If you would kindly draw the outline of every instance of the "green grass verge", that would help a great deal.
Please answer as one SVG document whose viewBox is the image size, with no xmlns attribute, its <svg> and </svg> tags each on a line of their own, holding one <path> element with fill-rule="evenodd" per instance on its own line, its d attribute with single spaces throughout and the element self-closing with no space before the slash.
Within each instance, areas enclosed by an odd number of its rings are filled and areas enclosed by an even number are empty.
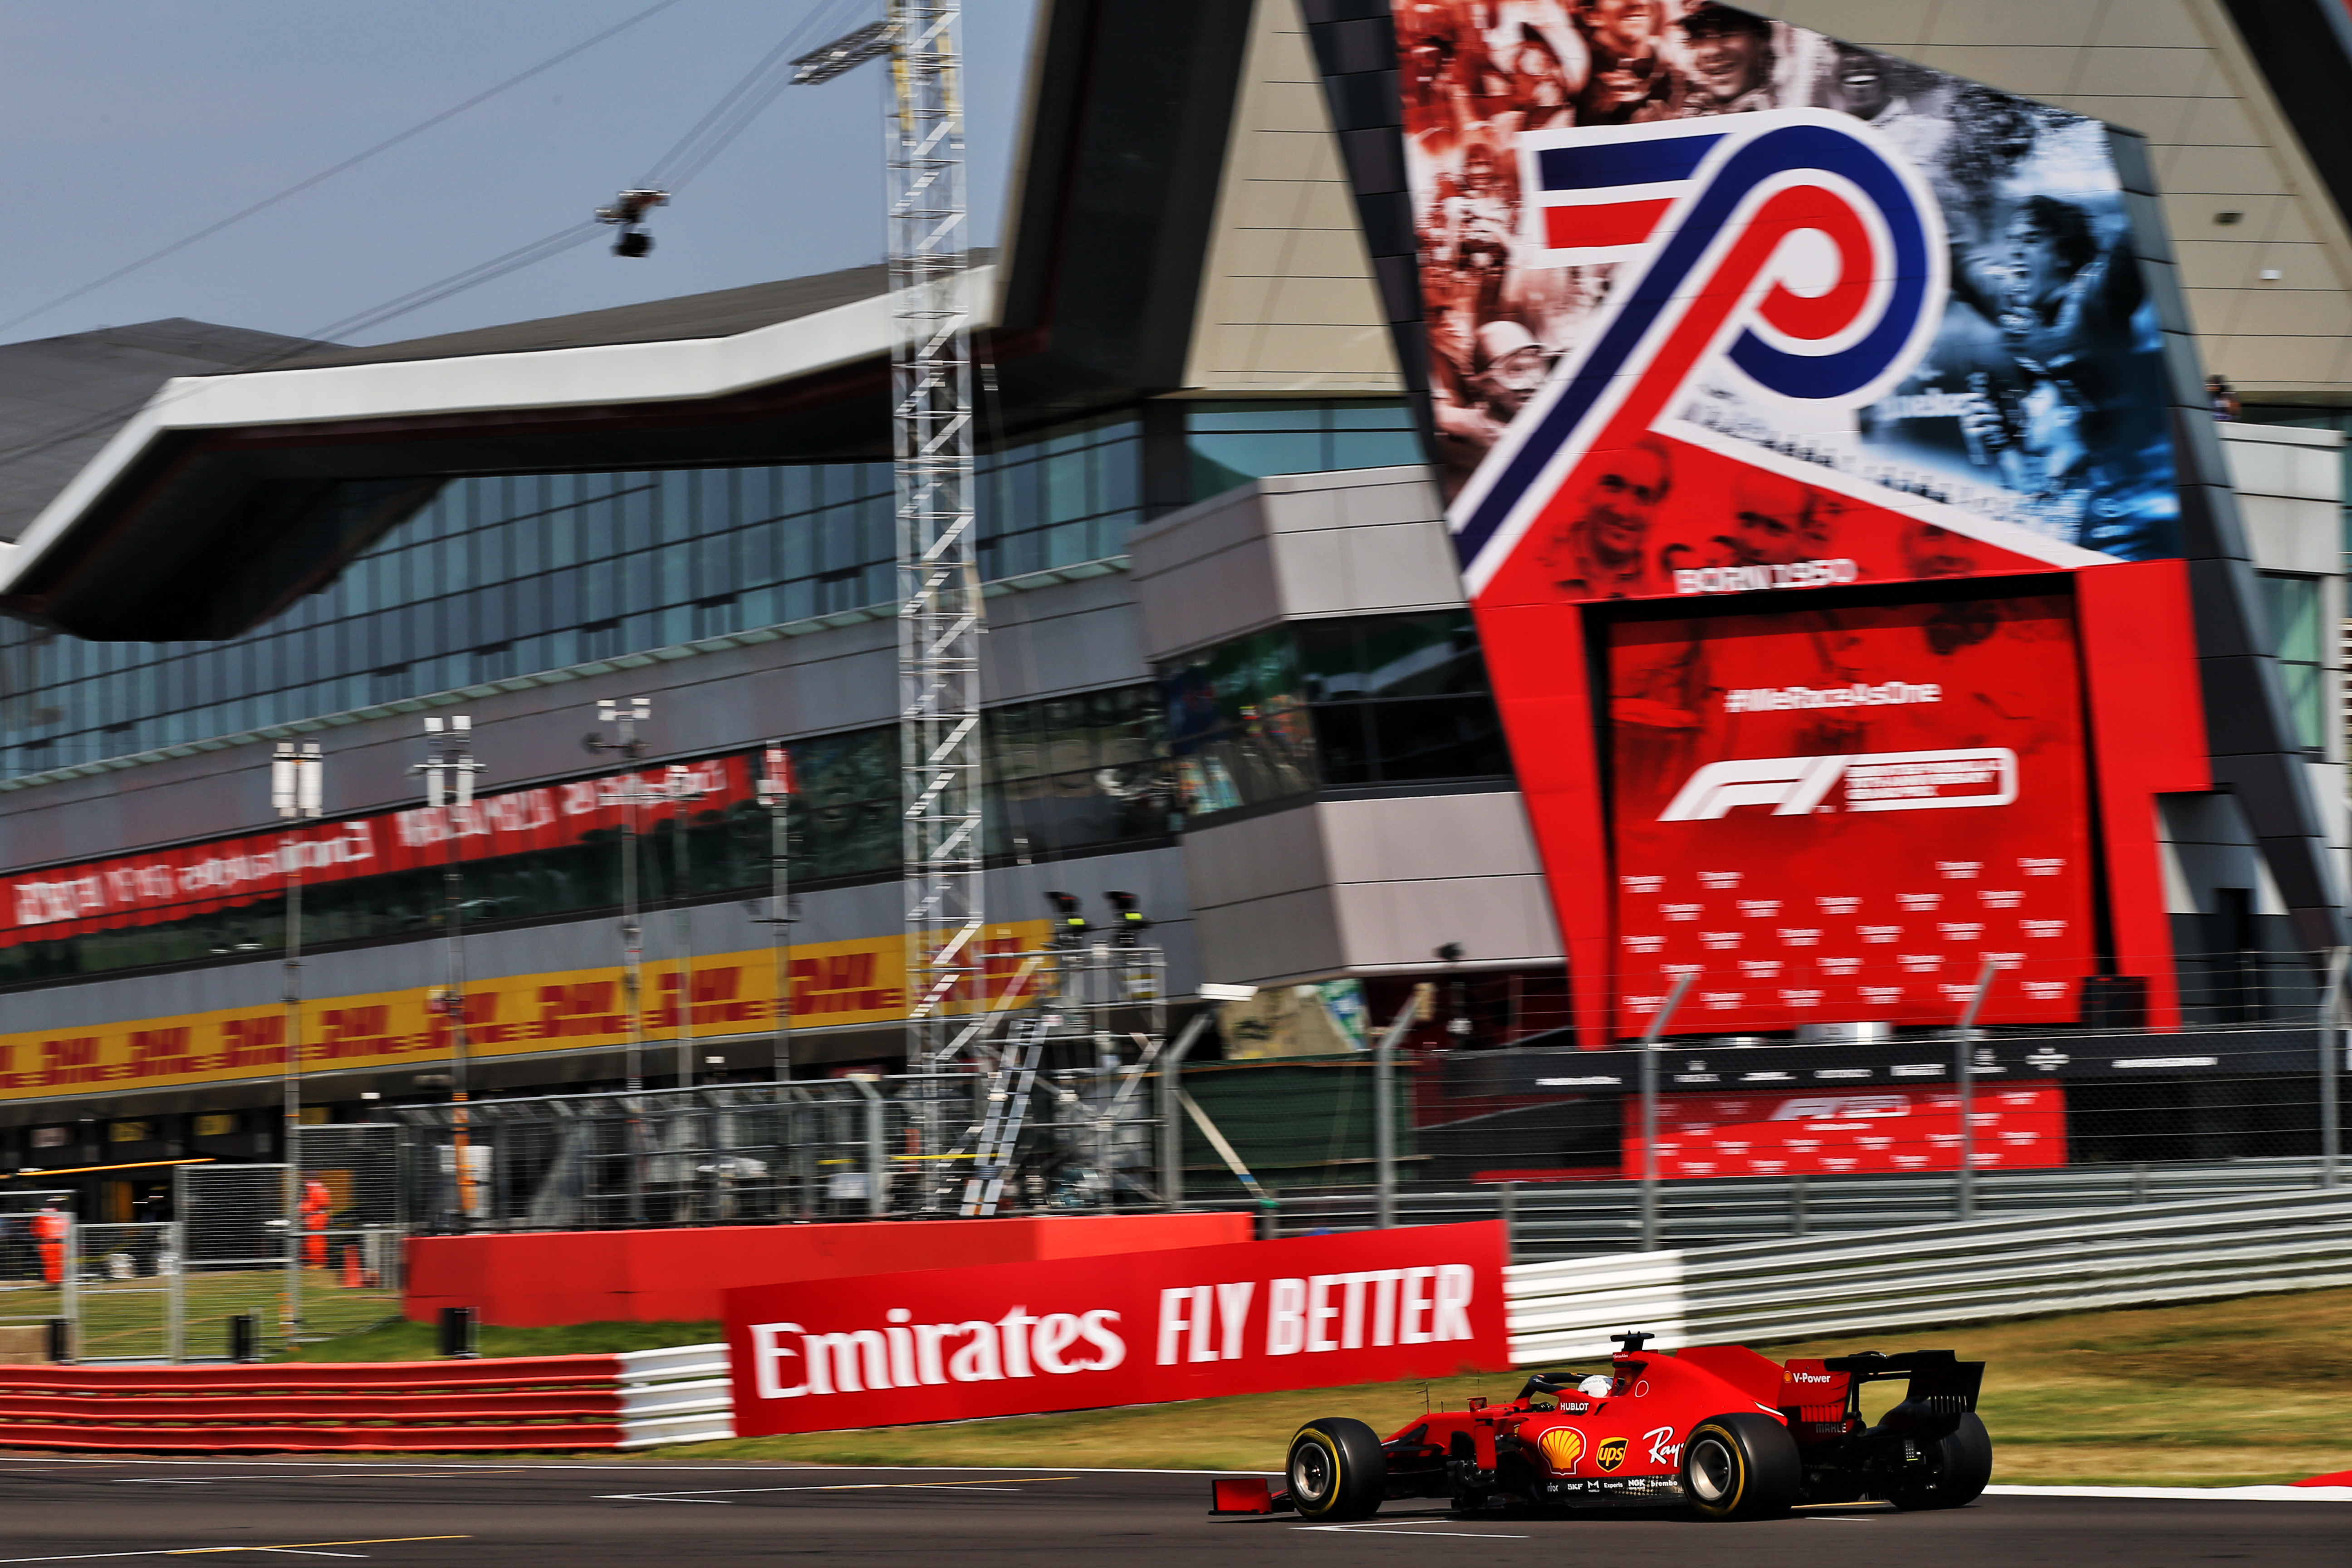
<svg viewBox="0 0 2352 1568">
<path fill-rule="evenodd" d="M 2334 1289 L 2158 1308 L 2065 1315 L 1947 1330 L 1757 1347 L 1778 1357 L 1864 1348 L 1948 1347 L 1990 1364 L 1980 1409 L 1995 1441 L 1997 1483 L 2210 1486 L 2284 1482 L 2352 1467 L 2352 1290 Z M 1297 1426 L 1320 1415 L 1355 1415 L 1386 1433 L 1432 1403 L 1453 1406 L 1475 1393 L 1499 1400 L 1515 1393 L 1523 1373 L 1418 1381 L 982 1421 L 730 1441 L 667 1448 L 647 1458 L 675 1461 L 751 1459 L 795 1462 L 1276 1469 Z M 715 1323 L 616 1323 L 482 1331 L 485 1354 L 534 1354 L 652 1348 L 718 1339 Z M 402 1323 L 300 1349 L 304 1360 L 422 1360 L 433 1355 L 431 1326 Z"/>
</svg>

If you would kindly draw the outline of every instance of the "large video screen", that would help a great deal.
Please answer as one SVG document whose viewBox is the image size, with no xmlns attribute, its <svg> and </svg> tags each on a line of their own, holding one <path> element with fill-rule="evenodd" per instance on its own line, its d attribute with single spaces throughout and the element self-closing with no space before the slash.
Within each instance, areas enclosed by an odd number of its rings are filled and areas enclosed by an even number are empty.
<svg viewBox="0 0 2352 1568">
<path fill-rule="evenodd" d="M 2094 955 L 2084 726 L 2071 604 L 2063 595 L 1620 622 L 1607 632 L 1607 725 L 1615 851 L 1618 1028 L 1638 1034 L 1683 972 L 1695 972 L 1674 1031 L 1783 1031 L 1806 1023 L 1864 1020 L 1947 1026 L 1958 1022 L 1989 960 L 1998 973 L 1979 1023 L 2074 1021 Z"/>
<path fill-rule="evenodd" d="M 2095 121 L 1723 5 L 1684 0 L 1396 0 L 1407 169 L 1415 211 L 1433 413 L 1453 522 L 1473 590 L 1513 603 L 1681 596 L 2060 568 L 2178 554 L 2178 515 L 2156 310 L 2146 294 L 2106 128 Z"/>
</svg>

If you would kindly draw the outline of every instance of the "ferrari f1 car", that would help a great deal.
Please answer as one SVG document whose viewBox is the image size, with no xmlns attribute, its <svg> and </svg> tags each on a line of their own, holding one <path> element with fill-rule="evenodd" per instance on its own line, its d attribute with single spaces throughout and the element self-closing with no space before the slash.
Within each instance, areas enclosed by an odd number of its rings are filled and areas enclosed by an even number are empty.
<svg viewBox="0 0 2352 1568">
<path fill-rule="evenodd" d="M 1958 1508 L 1978 1498 L 1990 1478 L 1991 1441 L 1975 1410 L 1985 1363 L 1958 1361 L 1950 1351 L 1858 1354 L 1777 1363 L 1742 1346 L 1694 1347 L 1673 1352 L 1645 1351 L 1651 1334 L 1626 1332 L 1609 1376 L 1534 1375 L 1507 1405 L 1473 1398 L 1465 1410 L 1426 1414 L 1384 1440 L 1357 1419 L 1320 1418 L 1299 1429 L 1288 1451 L 1285 1491 L 1256 1479 L 1216 1481 L 1214 1512 L 1291 1512 L 1323 1522 L 1369 1518 L 1388 1500 L 1449 1497 L 1459 1511 L 1501 1505 L 1566 1508 L 1681 1505 L 1705 1520 L 1769 1517 L 1801 1504 L 1885 1500 L 1906 1510 Z M 1907 1377 L 1906 1394 L 1874 1424 L 1862 1417 L 1862 1391 L 1869 1382 Z"/>
</svg>

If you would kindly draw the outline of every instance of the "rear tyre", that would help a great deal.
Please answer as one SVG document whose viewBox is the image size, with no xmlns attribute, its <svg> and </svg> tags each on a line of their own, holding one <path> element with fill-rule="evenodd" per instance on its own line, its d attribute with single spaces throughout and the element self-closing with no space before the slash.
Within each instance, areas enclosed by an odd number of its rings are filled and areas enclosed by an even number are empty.
<svg viewBox="0 0 2352 1568">
<path fill-rule="evenodd" d="M 1992 1465 L 1992 1447 L 1987 1428 L 1974 1413 L 1964 1414 L 1957 1429 L 1927 1449 L 1922 1473 L 1889 1493 L 1896 1507 L 1908 1510 L 1958 1508 L 1977 1500 L 1989 1482 Z"/>
<path fill-rule="evenodd" d="M 1709 1521 L 1764 1518 L 1785 1513 L 1797 1499 L 1801 1482 L 1801 1466 L 1795 1442 L 1778 1421 L 1758 1413 L 1737 1413 L 1709 1418 L 1694 1428 L 1684 1447 L 1681 1475 L 1686 1502 L 1694 1515 Z"/>
<path fill-rule="evenodd" d="M 1321 1418 L 1304 1426 L 1293 1438 L 1286 1468 L 1290 1497 L 1300 1517 L 1319 1521 L 1340 1521 L 1370 1518 L 1381 1504 L 1385 1483 L 1385 1458 L 1377 1435 L 1365 1423 L 1349 1418 Z"/>
</svg>

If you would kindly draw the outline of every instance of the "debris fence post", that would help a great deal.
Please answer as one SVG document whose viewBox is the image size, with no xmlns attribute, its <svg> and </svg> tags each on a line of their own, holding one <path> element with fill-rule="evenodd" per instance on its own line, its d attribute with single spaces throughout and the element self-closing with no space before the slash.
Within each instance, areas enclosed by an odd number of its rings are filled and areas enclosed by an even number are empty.
<svg viewBox="0 0 2352 1568">
<path fill-rule="evenodd" d="M 1659 1176 L 1656 1147 L 1657 1096 L 1657 1047 L 1677 1008 L 1697 977 L 1697 970 L 1685 970 L 1677 977 L 1675 985 L 1646 1027 L 1639 1045 L 1642 1168 L 1640 1194 L 1640 1244 L 1642 1251 L 1656 1251 L 1659 1239 Z"/>
</svg>

